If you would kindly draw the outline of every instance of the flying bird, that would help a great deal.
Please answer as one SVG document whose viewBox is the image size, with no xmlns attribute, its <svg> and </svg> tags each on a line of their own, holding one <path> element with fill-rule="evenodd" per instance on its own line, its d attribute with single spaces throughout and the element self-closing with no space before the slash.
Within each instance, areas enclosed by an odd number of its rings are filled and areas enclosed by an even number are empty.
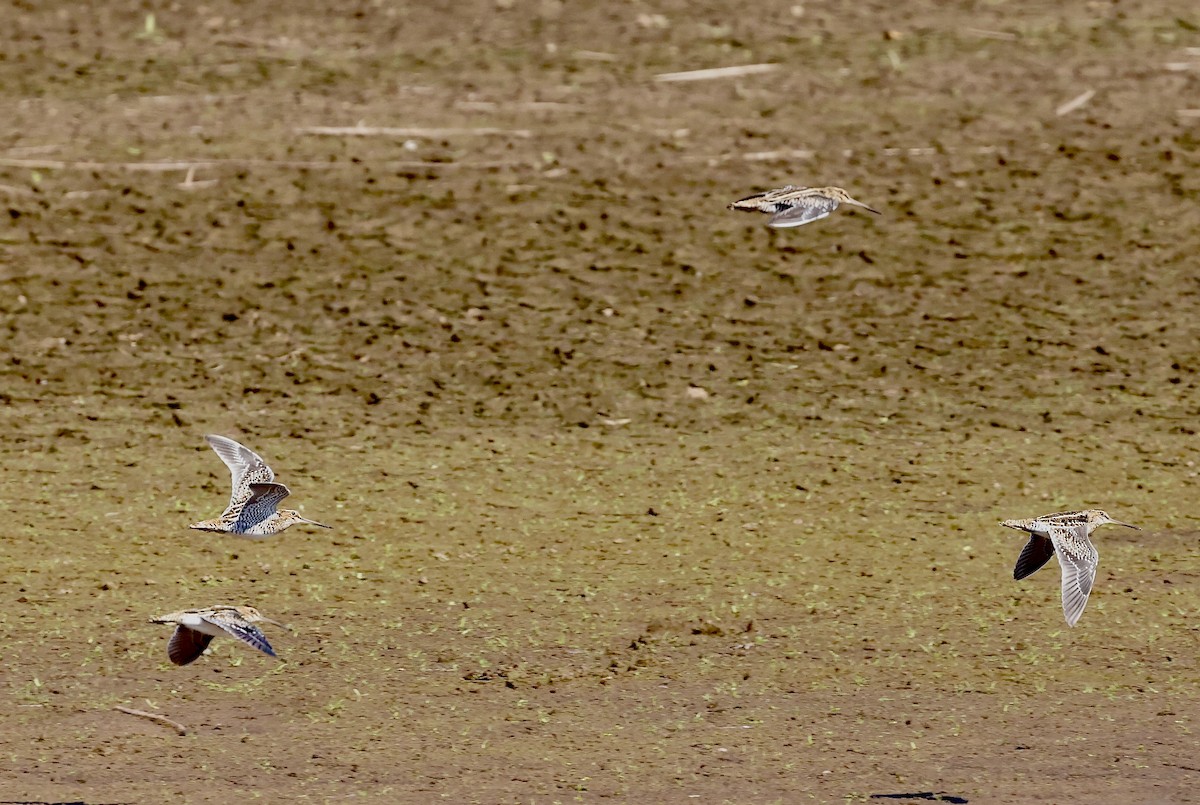
<svg viewBox="0 0 1200 805">
<path fill-rule="evenodd" d="M 788 185 L 782 188 L 752 195 L 729 204 L 728 209 L 741 211 L 766 213 L 772 216 L 767 225 L 774 228 L 787 228 L 800 226 L 827 217 L 842 204 L 858 206 L 878 215 L 879 211 L 853 199 L 844 189 L 837 187 L 827 187 L 813 188 Z"/>
<path fill-rule="evenodd" d="M 181 666 L 189 664 L 202 655 L 214 636 L 230 635 L 272 657 L 276 656 L 265 635 L 255 624 L 260 621 L 287 628 L 281 624 L 263 616 L 253 607 L 220 605 L 211 607 L 181 611 L 151 619 L 151 623 L 164 623 L 175 624 L 176 628 L 168 645 L 168 656 L 173 664 Z"/>
<path fill-rule="evenodd" d="M 1061 512 L 1030 519 L 1013 519 L 1002 521 L 1000 525 L 1025 532 L 1030 536 L 1019 557 L 1014 569 L 1014 578 L 1019 581 L 1036 572 L 1057 553 L 1062 573 L 1062 604 L 1067 624 L 1073 627 L 1079 619 L 1087 603 L 1095 578 L 1099 557 L 1089 535 L 1103 524 L 1114 524 L 1140 530 L 1137 526 L 1115 520 L 1102 510 L 1089 510 Z"/>
<path fill-rule="evenodd" d="M 301 523 L 327 528 L 332 527 L 303 517 L 296 511 L 277 507 L 291 492 L 285 485 L 274 482 L 274 473 L 258 454 L 235 441 L 219 435 L 207 435 L 205 439 L 230 470 L 232 485 L 230 502 L 221 517 L 192 524 L 188 528 L 205 531 L 236 534 L 256 538 L 266 537 L 280 532 L 295 524 Z"/>
</svg>

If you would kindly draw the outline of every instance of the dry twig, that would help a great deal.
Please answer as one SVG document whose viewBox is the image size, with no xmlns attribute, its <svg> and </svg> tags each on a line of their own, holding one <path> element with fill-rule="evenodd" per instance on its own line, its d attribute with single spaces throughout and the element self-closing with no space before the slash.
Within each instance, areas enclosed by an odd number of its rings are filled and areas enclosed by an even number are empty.
<svg viewBox="0 0 1200 805">
<path fill-rule="evenodd" d="M 615 54 L 604 52 L 585 50 L 579 50 L 574 52 L 574 57 L 579 60 L 605 62 L 615 62 L 620 60 Z"/>
<path fill-rule="evenodd" d="M 998 31 L 974 28 L 965 28 L 964 32 L 983 38 L 1004 41 L 1014 41 L 1019 39 L 1018 35 L 1010 32 Z"/>
<path fill-rule="evenodd" d="M 715 165 L 735 160 L 754 161 L 779 161 L 815 159 L 819 152 L 806 149 L 787 149 L 772 151 L 748 152 L 717 155 L 706 155 L 684 156 L 682 162 L 701 162 L 711 165 Z M 882 149 L 882 155 L 890 157 L 925 157 L 953 153 L 964 153 L 985 155 L 997 153 L 997 146 L 980 146 L 960 149 L 952 147 L 940 146 L 931 146 Z M 849 158 L 856 154 L 855 149 L 844 149 L 840 152 L 842 157 Z M 1181 115 L 1189 110 L 1180 110 Z"/>
<path fill-rule="evenodd" d="M 739 159 L 752 162 L 765 161 L 808 160 L 816 157 L 816 152 L 808 149 L 786 149 L 780 150 L 749 152 L 711 156 L 690 156 L 684 157 L 683 162 L 703 162 L 713 165 Z"/>
<path fill-rule="evenodd" d="M 507 109 L 517 109 L 529 111 L 578 111 L 584 108 L 579 104 L 565 102 L 543 101 L 529 101 L 502 105 Z M 464 111 L 494 112 L 503 106 L 499 103 L 488 101 L 460 101 L 455 103 L 455 108 Z"/>
<path fill-rule="evenodd" d="M 1058 116 L 1064 116 L 1086 105 L 1096 94 L 1096 90 L 1090 89 L 1062 104 L 1056 108 L 1055 113 Z"/>
<path fill-rule="evenodd" d="M 779 64 L 769 63 L 734 66 L 659 74 L 655 76 L 655 80 L 661 82 L 678 82 L 708 80 L 766 73 L 775 71 L 779 68 Z"/>
<path fill-rule="evenodd" d="M 815 152 L 808 149 L 788 149 L 782 150 L 752 152 L 742 153 L 741 158 L 746 161 L 765 161 L 795 159 L 804 160 L 815 158 Z"/>
<path fill-rule="evenodd" d="M 177 185 L 180 189 L 189 190 L 197 189 L 214 186 L 218 181 L 214 179 L 198 181 L 194 180 L 195 168 L 194 166 L 188 169 L 185 180 Z"/>
<path fill-rule="evenodd" d="M 148 719 L 171 727 L 181 736 L 186 736 L 188 732 L 187 728 L 180 723 L 161 715 L 122 706 L 115 706 L 115 710 L 128 714 Z"/>
<path fill-rule="evenodd" d="M 40 144 L 38 145 L 15 146 L 5 149 L 5 153 L 12 157 L 51 153 L 61 150 L 61 146 L 56 144 Z"/>
<path fill-rule="evenodd" d="M 186 171 L 190 169 L 231 167 L 237 168 L 269 167 L 318 170 L 341 168 L 361 169 L 366 163 L 255 159 L 218 159 L 174 160 L 151 162 L 103 162 L 56 160 L 0 158 L 0 167 L 11 167 L 44 170 L 123 170 L 135 172 L 159 172 Z M 501 160 L 481 162 L 439 162 L 410 160 L 377 163 L 372 166 L 383 169 L 484 168 L 508 167 L 520 163 L 515 160 Z"/>
<path fill-rule="evenodd" d="M 484 127 L 468 128 L 374 127 L 357 125 L 348 127 L 318 126 L 297 127 L 296 132 L 302 134 L 333 136 L 373 136 L 438 139 L 459 136 L 509 136 L 527 138 L 533 136 L 530 130 L 514 130 Z"/>
</svg>

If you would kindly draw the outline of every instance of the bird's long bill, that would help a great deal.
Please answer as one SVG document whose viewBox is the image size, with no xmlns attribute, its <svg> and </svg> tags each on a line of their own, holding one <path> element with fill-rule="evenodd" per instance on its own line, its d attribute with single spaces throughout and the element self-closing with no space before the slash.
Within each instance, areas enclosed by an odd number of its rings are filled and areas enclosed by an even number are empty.
<svg viewBox="0 0 1200 805">
<path fill-rule="evenodd" d="M 293 631 L 292 627 L 288 625 L 266 617 L 261 615 L 261 612 L 259 618 L 264 622 L 274 625 L 289 631 Z"/>
<path fill-rule="evenodd" d="M 301 517 L 300 521 L 304 523 L 328 529 L 332 529 L 332 526 L 324 524 L 305 518 Z"/>
<path fill-rule="evenodd" d="M 1110 520 L 1110 523 L 1130 528 L 1136 530 L 1142 530 L 1140 527 L 1120 521 Z"/>
<path fill-rule="evenodd" d="M 847 199 L 847 203 L 863 208 L 873 213 L 878 215 L 882 215 L 882 213 L 876 209 L 872 208 L 867 205 L 852 199 Z"/>
</svg>

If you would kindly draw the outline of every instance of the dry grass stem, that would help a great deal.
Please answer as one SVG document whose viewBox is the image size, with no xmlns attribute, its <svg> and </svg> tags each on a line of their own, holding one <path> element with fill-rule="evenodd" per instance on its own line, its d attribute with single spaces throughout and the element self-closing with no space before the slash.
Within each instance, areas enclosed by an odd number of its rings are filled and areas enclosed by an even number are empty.
<svg viewBox="0 0 1200 805">
<path fill-rule="evenodd" d="M 580 50 L 574 52 L 574 57 L 579 60 L 603 62 L 615 62 L 619 60 L 615 54 L 603 52 L 586 50 Z"/>
<path fill-rule="evenodd" d="M 123 170 L 135 172 L 160 172 L 183 171 L 196 168 L 217 168 L 226 167 L 239 168 L 268 167 L 317 170 L 344 168 L 362 169 L 365 163 L 288 160 L 250 159 L 211 159 L 147 162 L 106 162 L 0 158 L 0 167 L 9 167 L 42 170 Z M 374 167 L 385 169 L 481 168 L 510 167 L 520 163 L 516 160 L 501 160 L 465 163 L 421 161 L 392 161 L 377 163 Z"/>
<path fill-rule="evenodd" d="M 114 709 L 121 712 L 150 720 L 173 728 L 180 735 L 185 737 L 188 733 L 187 728 L 180 723 L 161 715 L 117 705 Z"/>
<path fill-rule="evenodd" d="M 767 73 L 776 71 L 780 65 L 772 63 L 755 64 L 677 72 L 659 74 L 655 76 L 655 80 L 661 82 L 681 82 L 709 80 Z"/>
<path fill-rule="evenodd" d="M 982 38 L 1004 41 L 1014 41 L 1020 38 L 1015 33 L 973 28 L 966 28 L 963 32 Z"/>
<path fill-rule="evenodd" d="M 1057 107 L 1054 113 L 1058 116 L 1063 116 L 1077 110 L 1090 102 L 1096 94 L 1095 90 L 1089 89 Z"/>
<path fill-rule="evenodd" d="M 348 127 L 316 126 L 298 127 L 295 132 L 302 134 L 326 136 L 371 136 L 438 139 L 460 136 L 507 136 L 527 138 L 532 136 L 532 132 L 524 129 L 518 130 L 482 127 L 470 128 L 454 127 L 442 128 L 402 127 L 372 127 L 357 125 Z"/>
<path fill-rule="evenodd" d="M 180 189 L 188 190 L 201 189 L 213 186 L 217 184 L 217 180 L 215 179 L 197 181 L 194 179 L 195 167 L 189 167 L 184 181 L 177 185 Z"/>
</svg>

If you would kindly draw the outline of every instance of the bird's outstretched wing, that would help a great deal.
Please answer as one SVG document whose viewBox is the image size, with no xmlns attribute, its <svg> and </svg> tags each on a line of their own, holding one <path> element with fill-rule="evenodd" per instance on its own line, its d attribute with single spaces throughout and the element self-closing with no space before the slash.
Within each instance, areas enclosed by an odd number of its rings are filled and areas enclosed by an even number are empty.
<svg viewBox="0 0 1200 805">
<path fill-rule="evenodd" d="M 1014 569 L 1014 579 L 1021 580 L 1031 575 L 1045 565 L 1054 554 L 1055 550 L 1053 541 L 1048 537 L 1037 534 L 1031 534 L 1018 559 Z"/>
<path fill-rule="evenodd" d="M 1062 571 L 1062 606 L 1068 626 L 1074 626 L 1079 619 L 1087 603 L 1094 581 L 1098 564 L 1098 553 L 1088 537 L 1086 522 L 1069 529 L 1056 529 L 1051 533 Z"/>
<path fill-rule="evenodd" d="M 181 666 L 189 664 L 201 656 L 211 641 L 212 636 L 189 628 L 178 624 L 168 644 L 168 657 L 173 664 Z"/>
<path fill-rule="evenodd" d="M 250 484 L 267 483 L 274 481 L 274 473 L 261 457 L 252 450 L 229 438 L 217 435 L 206 435 L 205 439 L 230 470 L 232 487 L 230 501 L 221 519 L 236 520 L 242 508 L 251 497 Z"/>
<path fill-rule="evenodd" d="M 240 616 L 224 613 L 215 613 L 206 617 L 207 621 L 220 628 L 232 636 L 272 657 L 276 655 L 263 632 Z"/>
<path fill-rule="evenodd" d="M 774 214 L 768 223 L 771 228 L 787 228 L 800 226 L 829 216 L 839 205 L 838 201 L 824 196 L 814 195 L 809 195 L 787 201 L 788 207 Z"/>
<path fill-rule="evenodd" d="M 241 509 L 237 523 L 239 530 L 246 530 L 275 514 L 278 506 L 290 493 L 289 488 L 281 483 L 251 483 L 248 489 L 250 496 L 245 502 Z"/>
</svg>

